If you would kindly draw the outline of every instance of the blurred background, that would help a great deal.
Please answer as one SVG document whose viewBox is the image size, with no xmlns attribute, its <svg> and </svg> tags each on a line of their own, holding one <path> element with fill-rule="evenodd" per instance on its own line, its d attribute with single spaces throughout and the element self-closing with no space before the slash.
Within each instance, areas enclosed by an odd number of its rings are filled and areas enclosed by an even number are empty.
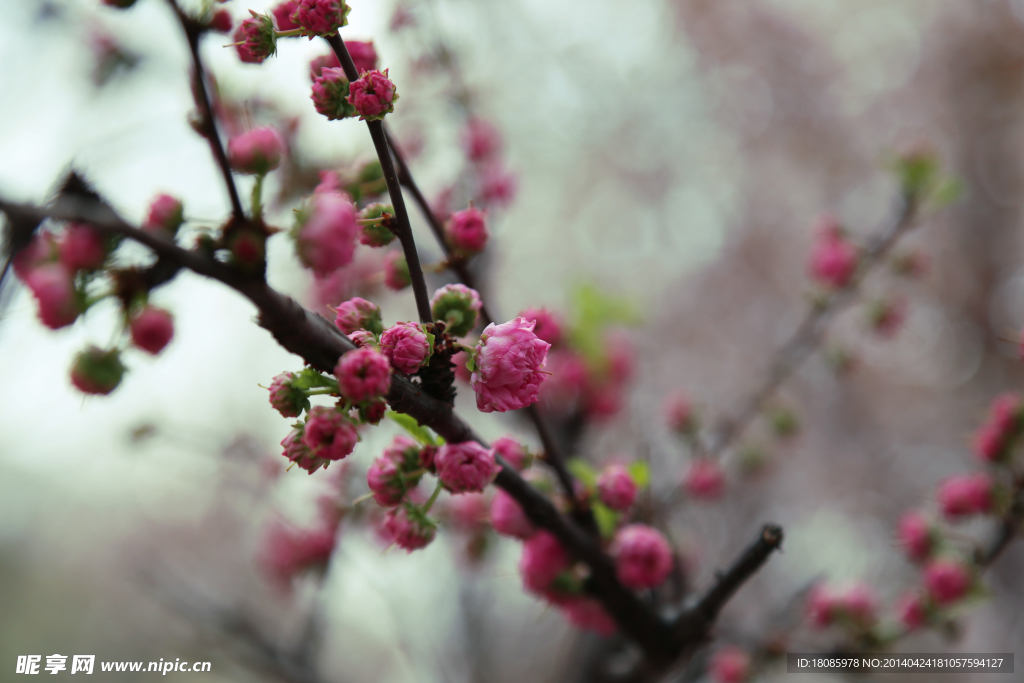
<svg viewBox="0 0 1024 683">
<path fill-rule="evenodd" d="M 488 303 L 503 321 L 528 306 L 546 306 L 579 323 L 596 299 L 613 311 L 633 363 L 618 404 L 573 426 L 566 438 L 587 461 L 646 458 L 653 472 L 648 504 L 674 498 L 688 456 L 663 423 L 662 402 L 674 390 L 690 395 L 707 422 L 731 412 L 756 385 L 810 303 L 806 264 L 818 216 L 833 213 L 858 241 L 882 230 L 896 213 L 899 183 L 886 166 L 897 152 L 926 141 L 964 189 L 956 204 L 926 217 L 904 245 L 926 254 L 928 273 L 911 281 L 880 271 L 866 283 L 865 301 L 896 296 L 907 302 L 905 323 L 891 339 L 872 330 L 863 304 L 837 318 L 827 345 L 857 356 L 855 370 L 837 376 L 824 357 L 812 357 L 771 404 L 798 417 L 798 432 L 783 440 L 761 419 L 723 459 L 730 485 L 717 502 L 676 501 L 661 521 L 685 560 L 684 587 L 702 587 L 770 520 L 786 528 L 785 549 L 731 601 L 715 633 L 750 648 L 777 634 L 791 652 L 828 642 L 798 626 L 801 594 L 815 579 L 866 581 L 888 606 L 916 579 L 893 540 L 896 521 L 907 508 L 928 505 L 937 481 L 973 467 L 969 439 L 996 393 L 1022 385 L 1015 338 L 1024 321 L 1020 226 L 1024 170 L 1024 1 L 708 0 L 423 0 L 408 4 L 354 2 L 344 39 L 372 39 L 401 96 L 390 123 L 426 195 L 452 210 L 485 193 L 494 240 L 476 265 Z M 629 646 L 578 631 L 520 588 L 517 544 L 453 522 L 430 547 L 413 555 L 388 550 L 359 513 L 343 522 L 326 569 L 274 581 L 272 529 L 314 526 L 322 497 L 357 497 L 366 467 L 396 432 L 392 426 L 366 430 L 345 475 L 285 470 L 278 444 L 290 427 L 268 405 L 266 387 L 275 374 L 302 366 L 253 323 L 253 306 L 225 287 L 186 273 L 153 296 L 176 316 L 176 338 L 160 357 L 131 356 L 125 382 L 110 398 L 83 398 L 67 380 L 71 358 L 88 343 L 108 343 L 117 310 L 100 306 L 75 325 L 54 334 L 39 324 L 30 292 L 8 281 L 0 316 L 0 680 L 11 679 L 18 654 L 94 654 L 98 660 L 211 660 L 210 674 L 168 674 L 168 679 L 338 681 L 613 681 L 632 666 Z M 131 222 L 141 222 L 153 197 L 162 191 L 183 198 L 189 222 L 216 226 L 230 209 L 206 142 L 191 130 L 188 45 L 165 2 L 141 0 L 128 12 L 87 0 L 0 1 L 0 93 L 0 197 L 43 203 L 74 166 Z M 357 167 L 373 157 L 364 126 L 324 120 L 310 103 L 309 61 L 327 51 L 321 41 L 280 40 L 278 55 L 261 65 L 241 64 L 226 35 L 206 36 L 202 53 L 236 126 L 272 123 L 287 133 L 291 162 L 269 178 L 270 221 L 284 228 L 320 169 Z M 1012 545 L 986 576 L 992 599 L 976 603 L 953 641 L 925 632 L 899 645 L 907 651 L 1007 652 L 1024 641 L 1023 550 Z M 372 253 L 362 260 L 352 281 L 316 283 L 300 266 L 283 234 L 269 242 L 270 283 L 314 308 L 371 290 L 388 324 L 414 317 L 412 296 L 380 289 Z M 462 140 L 468 117 L 485 118 L 502 133 L 501 164 L 490 177 L 467 162 Z M 511 416 L 478 415 L 462 384 L 458 407 L 487 439 L 510 433 L 539 449 L 534 432 Z M 418 243 L 426 261 L 440 260 L 440 251 L 414 210 Z M 272 4 L 234 0 L 224 5 L 237 21 Z M 957 674 L 943 680 L 1021 680 L 1019 676 Z M 981 521 L 963 532 L 984 539 L 988 527 Z M 765 681 L 787 676 L 778 667 L 762 671 Z"/>
</svg>

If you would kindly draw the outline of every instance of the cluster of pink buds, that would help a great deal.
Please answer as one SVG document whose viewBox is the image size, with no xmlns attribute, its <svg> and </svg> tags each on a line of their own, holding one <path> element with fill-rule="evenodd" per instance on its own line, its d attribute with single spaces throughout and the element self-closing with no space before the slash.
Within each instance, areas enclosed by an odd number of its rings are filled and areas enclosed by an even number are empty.
<svg viewBox="0 0 1024 683">
<path fill-rule="evenodd" d="M 832 216 L 825 216 L 815 228 L 815 243 L 810 254 L 809 270 L 812 277 L 825 286 L 836 289 L 844 288 L 849 282 L 855 272 L 859 262 L 859 254 L 857 249 L 845 236 L 838 222 Z"/>
</svg>

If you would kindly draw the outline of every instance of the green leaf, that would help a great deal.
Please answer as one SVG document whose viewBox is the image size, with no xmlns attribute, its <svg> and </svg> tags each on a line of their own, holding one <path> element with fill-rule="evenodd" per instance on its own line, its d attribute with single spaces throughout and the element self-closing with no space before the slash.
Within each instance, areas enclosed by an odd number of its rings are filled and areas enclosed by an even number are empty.
<svg viewBox="0 0 1024 683">
<path fill-rule="evenodd" d="M 647 487 L 650 481 L 650 469 L 648 464 L 644 461 L 635 461 L 628 465 L 627 470 L 637 486 L 641 489 Z"/>
<path fill-rule="evenodd" d="M 578 458 L 575 458 L 568 461 L 567 466 L 571 473 L 589 488 L 595 487 L 597 482 L 597 473 L 589 464 Z"/>
<path fill-rule="evenodd" d="M 941 181 L 933 192 L 930 202 L 936 209 L 945 207 L 953 203 L 963 195 L 964 189 L 963 183 L 956 178 L 948 177 L 941 180 Z"/>
<path fill-rule="evenodd" d="M 422 426 L 412 417 L 406 414 L 394 412 L 389 410 L 385 416 L 400 426 L 419 442 L 424 445 L 431 446 L 439 446 L 438 439 L 433 436 L 430 430 Z"/>
<path fill-rule="evenodd" d="M 326 377 L 311 368 L 305 368 L 297 374 L 293 384 L 296 388 L 303 389 L 309 389 L 321 387 L 332 387 L 336 385 L 335 380 Z"/>
<path fill-rule="evenodd" d="M 596 500 L 592 506 L 595 519 L 602 537 L 609 538 L 613 536 L 618 525 L 619 514 Z"/>
</svg>

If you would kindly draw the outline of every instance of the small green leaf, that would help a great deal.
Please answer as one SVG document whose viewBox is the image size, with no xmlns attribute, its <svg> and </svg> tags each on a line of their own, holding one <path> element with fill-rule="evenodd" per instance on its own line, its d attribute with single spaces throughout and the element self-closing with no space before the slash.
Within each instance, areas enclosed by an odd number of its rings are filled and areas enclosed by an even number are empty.
<svg viewBox="0 0 1024 683">
<path fill-rule="evenodd" d="M 648 463 L 644 461 L 634 461 L 626 469 L 638 487 L 642 489 L 648 486 L 650 479 L 650 471 Z"/>
<path fill-rule="evenodd" d="M 296 388 L 303 389 L 310 389 L 320 387 L 334 387 L 335 381 L 310 368 L 306 368 L 296 374 L 293 384 Z"/>
<path fill-rule="evenodd" d="M 942 179 L 932 194 L 931 203 L 936 209 L 945 207 L 951 204 L 961 197 L 964 191 L 964 187 L 961 181 L 952 177 Z"/>
<path fill-rule="evenodd" d="M 423 445 L 432 446 L 440 445 L 437 440 L 427 428 L 423 427 L 412 417 L 406 414 L 394 412 L 389 410 L 386 414 L 386 417 L 405 429 L 410 435 Z"/>
<path fill-rule="evenodd" d="M 568 461 L 567 466 L 571 473 L 589 488 L 595 487 L 597 482 L 597 473 L 589 464 L 578 458 L 575 458 Z"/>
<path fill-rule="evenodd" d="M 618 525 L 619 513 L 612 510 L 600 502 L 595 501 L 592 506 L 595 519 L 602 537 L 609 538 L 613 536 Z"/>
</svg>

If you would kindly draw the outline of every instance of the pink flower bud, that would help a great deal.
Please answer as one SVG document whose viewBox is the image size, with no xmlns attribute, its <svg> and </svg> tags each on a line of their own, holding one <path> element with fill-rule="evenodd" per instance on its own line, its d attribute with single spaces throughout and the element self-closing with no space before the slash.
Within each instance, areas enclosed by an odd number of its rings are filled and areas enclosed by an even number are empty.
<svg viewBox="0 0 1024 683">
<path fill-rule="evenodd" d="M 292 19 L 292 15 L 298 10 L 298 0 L 286 0 L 275 7 L 271 12 L 274 18 L 278 30 L 283 31 L 289 31 L 300 27 Z"/>
<path fill-rule="evenodd" d="M 709 458 L 700 457 L 694 459 L 684 478 L 683 486 L 691 497 L 705 499 L 715 499 L 721 496 L 725 487 L 725 476 L 717 461 Z"/>
<path fill-rule="evenodd" d="M 668 576 L 673 566 L 673 561 L 671 549 L 665 537 L 658 531 L 651 527 L 641 524 L 630 524 L 617 531 L 610 547 L 610 552 L 616 564 L 618 578 L 625 586 L 635 589 L 653 588 L 662 584 Z"/>
<path fill-rule="evenodd" d="M 324 67 L 313 82 L 311 98 L 317 112 L 323 115 L 329 120 L 339 120 L 357 115 L 355 108 L 348 101 L 350 86 L 343 69 L 339 67 L 335 68 Z"/>
<path fill-rule="evenodd" d="M 922 562 L 930 556 L 936 544 L 935 533 L 932 526 L 924 515 L 917 511 L 909 511 L 900 518 L 898 529 L 898 538 L 909 559 L 914 562 Z"/>
<path fill-rule="evenodd" d="M 314 194 L 310 201 L 309 208 L 302 216 L 295 232 L 296 252 L 301 262 L 319 275 L 326 275 L 351 263 L 355 252 L 358 229 L 353 205 L 342 195 L 330 194 Z"/>
<path fill-rule="evenodd" d="M 452 361 L 455 367 L 455 374 L 456 378 L 468 384 L 471 380 L 471 373 L 466 366 L 469 356 L 465 351 L 460 351 L 452 356 Z"/>
<path fill-rule="evenodd" d="M 509 205 L 515 197 L 517 189 L 517 180 L 515 174 L 494 163 L 483 166 L 478 176 L 479 188 L 478 198 L 486 206 L 495 206 L 500 207 Z"/>
<path fill-rule="evenodd" d="M 76 320 L 81 310 L 71 275 L 62 265 L 55 263 L 38 266 L 30 271 L 25 279 L 25 284 L 32 292 L 38 303 L 40 319 L 46 327 L 56 330 L 71 324 Z"/>
<path fill-rule="evenodd" d="M 873 594 L 867 586 L 858 583 L 851 586 L 835 597 L 835 608 L 841 616 L 861 628 L 870 627 L 876 620 L 877 604 Z"/>
<path fill-rule="evenodd" d="M 816 229 L 815 243 L 810 256 L 809 270 L 812 277 L 827 286 L 838 289 L 846 286 L 857 268 L 859 256 L 856 248 L 842 234 L 839 224 L 831 217 L 825 217 L 819 223 Z"/>
<path fill-rule="evenodd" d="M 335 309 L 336 313 L 335 323 L 338 328 L 347 335 L 351 334 L 359 330 L 365 330 L 375 334 L 381 334 L 383 331 L 380 308 L 374 303 L 359 297 L 355 297 L 347 301 L 343 302 Z"/>
<path fill-rule="evenodd" d="M 321 75 L 324 68 L 338 68 L 341 66 L 336 55 L 332 52 L 316 57 L 310 63 L 310 79 L 315 80 Z"/>
<path fill-rule="evenodd" d="M 975 514 L 983 514 L 989 512 L 992 507 L 992 493 L 993 483 L 990 477 L 983 472 L 971 475 L 961 475 L 950 477 L 940 484 L 937 494 L 940 505 L 944 515 L 951 521 L 956 521 Z"/>
<path fill-rule="evenodd" d="M 381 72 L 375 69 L 364 72 L 356 82 L 351 83 L 348 101 L 360 115 L 360 120 L 382 120 L 385 115 L 394 111 L 394 103 L 399 97 L 396 91 L 394 83 L 388 78 L 388 70 Z"/>
<path fill-rule="evenodd" d="M 545 370 L 551 373 L 540 392 L 544 409 L 559 414 L 570 414 L 582 401 L 583 396 L 587 391 L 589 383 L 589 369 L 584 359 L 574 351 L 563 349 L 555 349 L 548 355 Z"/>
<path fill-rule="evenodd" d="M 598 478 L 597 483 L 598 495 L 602 503 L 614 510 L 621 512 L 625 512 L 632 506 L 637 494 L 637 485 L 625 467 L 618 465 L 608 465 Z"/>
<path fill-rule="evenodd" d="M 334 529 L 326 527 L 313 530 L 304 530 L 291 528 L 279 523 L 269 526 L 259 557 L 259 563 L 273 580 L 282 585 L 286 585 L 302 572 L 313 570 L 323 570 L 329 561 L 335 547 L 336 533 Z"/>
<path fill-rule="evenodd" d="M 534 332 L 539 338 L 553 346 L 557 345 L 562 339 L 562 324 L 557 316 L 546 308 L 528 308 L 521 312 L 518 316 L 536 323 Z"/>
<path fill-rule="evenodd" d="M 490 511 L 491 523 L 497 533 L 514 538 L 529 539 L 537 530 L 526 516 L 522 508 L 517 501 L 504 491 L 498 489 L 491 503 Z"/>
<path fill-rule="evenodd" d="M 471 385 L 476 393 L 478 409 L 482 412 L 503 412 L 523 408 L 536 402 L 540 386 L 547 376 L 542 372 L 550 344 L 539 339 L 533 331 L 535 324 L 523 318 L 516 318 L 500 325 L 491 323 L 483 332 L 473 354 L 474 370 L 471 377 Z"/>
<path fill-rule="evenodd" d="M 121 363 L 118 350 L 114 349 L 107 351 L 93 346 L 76 355 L 71 372 L 71 380 L 75 387 L 84 393 L 96 395 L 108 395 L 119 385 L 126 370 L 125 366 Z"/>
<path fill-rule="evenodd" d="M 27 246 L 20 250 L 14 258 L 12 265 L 17 276 L 27 284 L 28 277 L 32 270 L 42 265 L 55 262 L 58 258 L 58 250 L 57 241 L 53 233 L 45 230 L 37 230 L 32 236 Z"/>
<path fill-rule="evenodd" d="M 58 243 L 59 261 L 71 272 L 80 270 L 89 271 L 95 270 L 101 266 L 106 259 L 107 251 L 102 235 L 92 227 L 79 223 L 73 223 L 68 225 L 63 235 L 59 238 Z"/>
<path fill-rule="evenodd" d="M 360 419 L 364 423 L 373 425 L 377 425 L 384 417 L 387 411 L 388 406 L 385 400 L 383 398 L 361 403 L 358 408 Z"/>
<path fill-rule="evenodd" d="M 452 497 L 446 501 L 445 509 L 446 517 L 455 528 L 467 533 L 479 533 L 485 531 L 488 514 L 488 507 L 485 496 L 480 493 L 469 493 Z"/>
<path fill-rule="evenodd" d="M 358 434 L 355 427 L 347 417 L 336 409 L 318 406 L 310 409 L 302 440 L 314 456 L 324 458 L 331 461 L 341 460 L 351 453 L 358 440 Z"/>
<path fill-rule="evenodd" d="M 486 216 L 484 212 L 474 207 L 470 207 L 453 213 L 445 225 L 445 233 L 448 244 L 456 253 L 464 257 L 472 256 L 480 252 L 485 248 L 489 235 L 486 225 Z"/>
<path fill-rule="evenodd" d="M 347 15 L 350 9 L 343 0 L 298 0 L 296 10 L 291 17 L 292 22 L 302 29 L 303 35 L 308 35 L 311 41 L 314 36 L 329 37 L 337 34 L 338 29 L 348 24 Z"/>
<path fill-rule="evenodd" d="M 163 309 L 148 305 L 132 317 L 130 324 L 130 332 L 133 344 L 139 348 L 153 355 L 159 354 L 171 340 L 174 334 L 173 319 L 170 313 Z"/>
<path fill-rule="evenodd" d="M 463 137 L 463 145 L 470 161 L 477 162 L 487 160 L 500 151 L 502 144 L 501 134 L 495 127 L 485 120 L 477 118 L 472 118 L 467 121 L 467 125 Z"/>
<path fill-rule="evenodd" d="M 418 323 L 410 322 L 399 322 L 392 327 L 384 331 L 381 337 L 381 350 L 394 369 L 405 374 L 410 374 L 415 372 L 429 361 L 432 351 L 429 339 Z"/>
<path fill-rule="evenodd" d="M 380 506 L 391 507 L 399 504 L 405 496 L 406 490 L 402 482 L 399 463 L 385 454 L 375 459 L 367 471 L 367 482 L 375 500 Z"/>
<path fill-rule="evenodd" d="M 388 204 L 374 203 L 367 206 L 360 212 L 359 217 L 364 220 L 371 219 L 378 221 L 373 223 L 366 223 L 361 225 L 360 243 L 372 247 L 383 247 L 393 242 L 396 236 L 385 223 L 395 216 L 393 207 Z"/>
<path fill-rule="evenodd" d="M 897 298 L 893 299 L 883 299 L 875 301 L 868 306 L 868 323 L 874 331 L 884 338 L 891 338 L 902 328 L 907 316 L 908 305 L 905 298 Z"/>
<path fill-rule="evenodd" d="M 274 377 L 269 388 L 269 398 L 271 406 L 286 418 L 298 417 L 304 410 L 309 408 L 309 401 L 305 393 L 294 385 L 295 373 L 289 372 L 283 372 Z"/>
<path fill-rule="evenodd" d="M 209 23 L 210 29 L 216 32 L 225 34 L 230 33 L 233 25 L 233 21 L 230 12 L 222 9 L 214 12 L 210 18 Z"/>
<path fill-rule="evenodd" d="M 378 57 L 372 41 L 364 41 L 346 40 L 345 45 L 356 67 L 358 74 L 376 69 L 376 65 Z"/>
<path fill-rule="evenodd" d="M 409 471 L 417 469 L 421 466 L 420 455 L 421 447 L 419 443 L 404 434 L 401 434 L 394 437 L 390 445 L 384 451 L 382 455 L 396 462 L 405 470 Z"/>
<path fill-rule="evenodd" d="M 152 201 L 147 218 L 143 226 L 145 230 L 153 232 L 164 231 L 173 235 L 175 234 L 184 220 L 183 215 L 183 206 L 181 201 L 167 194 L 160 194 Z"/>
<path fill-rule="evenodd" d="M 826 586 L 820 584 L 813 587 L 808 596 L 806 604 L 806 616 L 813 626 L 820 629 L 828 627 L 834 622 L 838 609 L 838 599 Z"/>
<path fill-rule="evenodd" d="M 390 251 L 385 255 L 384 268 L 385 283 L 387 287 L 395 291 L 400 291 L 411 284 L 411 278 L 407 262 L 404 255 L 401 251 Z"/>
<path fill-rule="evenodd" d="M 1012 442 L 1020 433 L 1022 418 L 1022 404 L 1020 395 L 1009 392 L 997 397 L 992 403 L 988 420 L 984 423 L 975 436 L 974 445 L 975 454 L 984 462 L 1001 462 L 1010 454 Z"/>
<path fill-rule="evenodd" d="M 751 672 L 751 664 L 749 655 L 741 648 L 734 646 L 726 646 L 716 651 L 712 657 L 708 666 L 712 682 L 717 683 L 743 683 L 749 679 Z"/>
<path fill-rule="evenodd" d="M 925 566 L 923 580 L 930 597 L 939 605 L 947 605 L 957 601 L 964 597 L 972 586 L 972 578 L 970 572 L 964 565 L 957 561 L 949 559 L 937 559 Z"/>
<path fill-rule="evenodd" d="M 517 441 L 509 437 L 501 437 L 493 441 L 492 446 L 492 450 L 496 456 L 501 455 L 517 472 L 527 468 L 531 463 L 531 457 L 527 450 Z"/>
<path fill-rule="evenodd" d="M 519 565 L 519 569 L 524 585 L 527 589 L 536 593 L 541 593 L 547 590 L 555 579 L 564 571 L 568 569 L 570 565 L 568 556 L 558 540 L 547 531 L 539 531 L 523 543 L 523 550 Z"/>
<path fill-rule="evenodd" d="M 681 393 L 675 393 L 668 396 L 665 401 L 664 408 L 666 419 L 670 429 L 680 435 L 692 436 L 696 433 L 698 425 L 692 403 L 687 396 Z"/>
<path fill-rule="evenodd" d="M 921 627 L 927 619 L 927 605 L 926 598 L 919 591 L 915 590 L 906 594 L 897 602 L 896 609 L 899 620 L 908 631 L 912 631 Z"/>
<path fill-rule="evenodd" d="M 357 330 L 347 336 L 358 347 L 379 349 L 377 338 L 373 333 L 366 330 Z"/>
<path fill-rule="evenodd" d="M 460 283 L 446 285 L 436 291 L 431 301 L 432 314 L 435 321 L 442 321 L 446 323 L 446 332 L 453 337 L 461 337 L 466 335 L 475 327 L 482 304 L 479 294 L 474 290 Z"/>
<path fill-rule="evenodd" d="M 591 598 L 574 597 L 567 600 L 560 601 L 559 607 L 568 620 L 575 626 L 580 629 L 592 631 L 604 637 L 611 637 L 618 629 L 616 622 L 610 617 L 599 602 Z"/>
<path fill-rule="evenodd" d="M 326 458 L 315 455 L 303 441 L 304 427 L 300 426 L 289 433 L 281 443 L 284 457 L 291 461 L 310 474 L 322 467 L 326 467 L 330 461 Z"/>
<path fill-rule="evenodd" d="M 274 128 L 265 127 L 254 129 L 231 138 L 228 144 L 227 154 L 232 169 L 240 173 L 262 175 L 278 167 L 284 154 L 284 142 L 280 135 Z"/>
<path fill-rule="evenodd" d="M 395 508 L 388 512 L 384 519 L 383 530 L 386 536 L 394 543 L 408 552 L 422 548 L 429 544 L 435 538 L 436 528 L 421 514 L 404 505 Z"/>
<path fill-rule="evenodd" d="M 354 402 L 362 402 L 384 397 L 390 388 L 391 378 L 391 368 L 386 358 L 377 350 L 370 348 L 361 348 L 342 355 L 335 370 L 342 395 Z"/>
<path fill-rule="evenodd" d="M 252 16 L 242 21 L 235 32 L 233 38 L 236 43 L 235 47 L 241 61 L 247 63 L 262 63 L 266 58 L 276 54 L 276 36 L 273 21 L 270 16 L 250 11 Z"/>
<path fill-rule="evenodd" d="M 444 485 L 453 493 L 479 492 L 492 482 L 500 469 L 495 463 L 493 453 L 474 441 L 462 443 L 446 444 L 440 447 L 435 457 L 434 463 L 439 477 Z"/>
</svg>

